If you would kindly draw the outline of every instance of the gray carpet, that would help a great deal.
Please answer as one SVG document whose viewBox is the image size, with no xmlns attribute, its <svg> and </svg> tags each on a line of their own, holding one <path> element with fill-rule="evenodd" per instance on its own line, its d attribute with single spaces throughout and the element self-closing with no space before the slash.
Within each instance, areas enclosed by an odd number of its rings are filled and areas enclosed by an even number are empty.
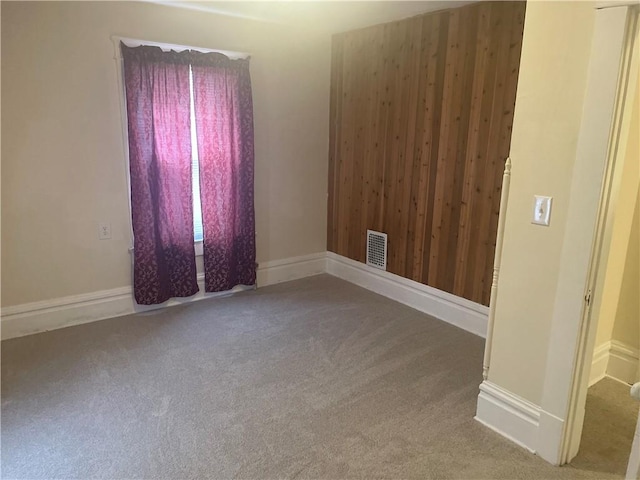
<svg viewBox="0 0 640 480">
<path fill-rule="evenodd" d="M 481 372 L 483 339 L 330 276 L 325 275 L 164 310 L 154 315 L 123 317 L 2 342 L 2 474 L 4 478 L 146 478 L 150 479 L 225 478 L 439 478 L 532 478 L 616 478 L 591 469 L 555 468 L 473 421 Z"/>
<path fill-rule="evenodd" d="M 589 388 L 587 398 L 585 418 L 579 453 L 577 457 L 573 460 L 572 465 L 578 468 L 604 472 L 615 472 L 622 476 L 625 475 L 634 435 L 638 414 L 639 404 L 630 397 L 630 387 L 612 379 L 606 378 Z"/>
</svg>

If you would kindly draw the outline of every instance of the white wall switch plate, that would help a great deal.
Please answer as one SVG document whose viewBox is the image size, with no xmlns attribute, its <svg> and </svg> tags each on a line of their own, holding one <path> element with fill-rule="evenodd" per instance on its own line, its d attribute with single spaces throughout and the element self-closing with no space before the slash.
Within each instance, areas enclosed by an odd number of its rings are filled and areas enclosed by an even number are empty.
<svg viewBox="0 0 640 480">
<path fill-rule="evenodd" d="M 550 222 L 550 217 L 552 201 L 552 197 L 536 195 L 534 197 L 534 206 L 532 219 L 531 223 L 539 225 L 549 226 Z"/>
<path fill-rule="evenodd" d="M 98 238 L 101 240 L 111 239 L 111 227 L 110 223 L 99 223 L 98 228 Z"/>
</svg>

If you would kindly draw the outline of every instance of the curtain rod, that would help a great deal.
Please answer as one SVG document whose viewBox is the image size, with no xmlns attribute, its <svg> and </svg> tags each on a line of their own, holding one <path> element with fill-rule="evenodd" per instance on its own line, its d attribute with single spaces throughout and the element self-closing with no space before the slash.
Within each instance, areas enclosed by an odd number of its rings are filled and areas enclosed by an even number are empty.
<svg viewBox="0 0 640 480">
<path fill-rule="evenodd" d="M 232 59 L 248 59 L 251 54 L 244 52 L 239 52 L 215 49 L 185 45 L 151 41 L 126 37 L 116 35 L 112 35 L 111 39 L 116 49 L 117 55 L 119 58 L 119 43 L 121 42 L 130 47 L 134 47 L 143 45 L 156 46 L 168 50 L 182 51 L 187 50 L 193 50 L 205 53 L 220 53 Z"/>
</svg>

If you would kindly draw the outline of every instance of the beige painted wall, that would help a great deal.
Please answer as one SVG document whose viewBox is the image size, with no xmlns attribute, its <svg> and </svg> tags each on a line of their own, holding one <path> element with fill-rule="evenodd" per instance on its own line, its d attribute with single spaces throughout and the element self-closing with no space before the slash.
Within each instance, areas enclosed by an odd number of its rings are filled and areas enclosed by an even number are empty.
<svg viewBox="0 0 640 480">
<path fill-rule="evenodd" d="M 494 329 L 490 381 L 536 404 L 541 403 L 551 325 L 573 168 L 580 125 L 595 16 L 594 4 L 590 2 L 528 2 L 527 9 L 511 146 L 512 180 L 505 226 L 504 243 Z M 537 226 L 530 223 L 535 193 L 554 197 L 550 227 Z"/>
<path fill-rule="evenodd" d="M 640 341 L 638 330 L 640 307 L 640 299 L 638 283 L 638 226 L 634 218 L 638 213 L 637 206 L 640 172 L 640 86 L 636 86 L 628 138 L 624 156 L 621 163 L 616 170 L 612 187 L 612 200 L 609 218 L 609 231 L 610 239 L 608 255 L 603 256 L 598 269 L 604 275 L 601 295 L 596 295 L 593 307 L 598 322 L 598 326 L 595 344 L 596 348 L 615 338 L 615 339 L 637 349 Z M 634 287 L 636 294 L 631 294 Z M 632 317 L 635 309 L 635 320 Z"/>
<path fill-rule="evenodd" d="M 111 35 L 251 53 L 255 116 L 257 257 L 260 262 L 326 251 L 326 213 L 330 44 L 329 35 L 319 36 L 282 26 L 145 3 L 107 2 L 2 2 L 2 240 L 2 306 L 7 306 L 130 285 L 130 227 L 118 84 Z M 111 222 L 113 238 L 104 242 L 97 239 L 97 222 Z"/>
<path fill-rule="evenodd" d="M 636 200 L 632 226 L 620 293 L 612 335 L 613 339 L 636 349 L 640 348 L 640 242 L 640 194 Z"/>
</svg>

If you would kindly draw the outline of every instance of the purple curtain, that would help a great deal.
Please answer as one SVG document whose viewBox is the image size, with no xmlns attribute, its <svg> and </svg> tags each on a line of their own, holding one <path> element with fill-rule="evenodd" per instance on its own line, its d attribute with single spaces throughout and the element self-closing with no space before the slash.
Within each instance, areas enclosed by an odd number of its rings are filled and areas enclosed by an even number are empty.
<svg viewBox="0 0 640 480">
<path fill-rule="evenodd" d="M 195 262 L 191 173 L 189 65 L 187 57 L 174 52 L 162 52 L 161 48 L 145 46 L 130 48 L 121 44 L 123 54 L 128 121 L 132 219 L 134 238 L 134 296 L 138 304 L 159 304 L 171 298 L 191 296 L 198 291 Z"/>
<path fill-rule="evenodd" d="M 249 71 L 249 60 L 232 60 L 221 54 L 205 54 L 191 51 L 196 126 L 200 172 L 201 197 L 204 233 L 204 263 L 206 292 L 212 292 L 229 290 L 237 285 L 254 285 L 256 280 L 254 202 L 253 198 L 254 176 L 253 112 L 251 85 Z"/>
</svg>

